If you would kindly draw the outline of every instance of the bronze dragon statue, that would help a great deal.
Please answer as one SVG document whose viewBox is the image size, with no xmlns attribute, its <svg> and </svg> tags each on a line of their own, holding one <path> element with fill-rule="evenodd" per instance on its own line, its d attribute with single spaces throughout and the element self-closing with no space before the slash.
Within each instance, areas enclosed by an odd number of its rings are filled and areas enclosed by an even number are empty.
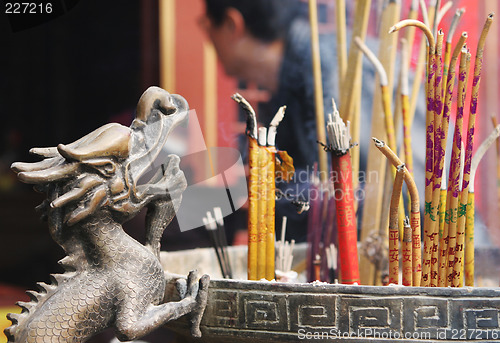
<svg viewBox="0 0 500 343">
<path fill-rule="evenodd" d="M 159 260 L 160 241 L 163 231 L 173 218 L 187 184 L 184 175 L 179 168 L 179 157 L 172 154 L 151 179 L 143 185 L 139 180 L 153 164 L 171 131 L 187 118 L 188 104 L 181 96 L 170 94 L 158 87 L 150 87 L 140 98 L 135 119 L 129 128 L 115 123 L 105 125 L 71 144 L 48 148 L 33 148 L 31 152 L 42 157 L 42 161 L 34 163 L 15 163 L 11 166 L 22 182 L 35 185 L 36 190 L 46 192 L 48 197 L 39 207 L 46 219 L 53 239 L 65 250 L 67 256 L 59 262 L 65 270 L 64 274 L 51 275 L 52 284 L 38 283 L 39 292 L 27 291 L 32 300 L 28 303 L 18 302 L 23 313 L 7 315 L 13 325 L 5 330 L 9 342 L 83 342 L 107 327 L 114 327 L 118 339 L 129 341 L 139 338 L 169 321 L 187 314 L 191 315 L 192 335 L 201 336 L 199 325 L 207 300 L 208 276 L 204 275 L 198 280 L 195 271 L 189 274 L 186 281 L 177 283 L 181 301 L 162 303 L 167 280 Z M 125 233 L 121 224 L 135 215 L 144 207 L 148 208 L 146 219 L 146 244 L 142 245 Z"/>
</svg>

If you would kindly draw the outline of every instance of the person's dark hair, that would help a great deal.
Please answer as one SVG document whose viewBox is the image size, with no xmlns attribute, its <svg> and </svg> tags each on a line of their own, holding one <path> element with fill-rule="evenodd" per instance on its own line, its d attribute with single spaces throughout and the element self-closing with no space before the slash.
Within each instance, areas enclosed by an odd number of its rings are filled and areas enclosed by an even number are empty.
<svg viewBox="0 0 500 343">
<path fill-rule="evenodd" d="M 241 13 L 250 32 L 255 38 L 268 42 L 273 41 L 284 36 L 291 18 L 295 12 L 297 1 L 293 0 L 205 0 L 207 15 L 214 21 L 215 25 L 220 25 L 223 21 L 228 8 L 235 8 Z"/>
</svg>

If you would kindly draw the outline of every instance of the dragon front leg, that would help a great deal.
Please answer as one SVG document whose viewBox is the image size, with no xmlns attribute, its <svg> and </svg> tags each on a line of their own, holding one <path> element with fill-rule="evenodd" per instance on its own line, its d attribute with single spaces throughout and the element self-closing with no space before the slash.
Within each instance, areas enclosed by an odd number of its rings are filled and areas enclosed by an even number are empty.
<svg viewBox="0 0 500 343">
<path fill-rule="evenodd" d="M 123 305 L 122 312 L 118 314 L 116 321 L 116 334 L 118 339 L 122 341 L 131 341 L 141 337 L 147 334 L 168 322 L 176 319 L 187 314 L 191 314 L 192 335 L 196 337 L 201 337 L 201 332 L 199 326 L 206 306 L 208 295 L 209 275 L 203 275 L 197 283 L 197 271 L 191 271 L 187 278 L 187 289 L 183 290 L 182 284 L 178 284 L 179 292 L 183 297 L 182 300 L 175 302 L 170 302 L 155 306 L 151 304 L 142 315 L 138 316 L 134 309 L 126 304 Z"/>
</svg>

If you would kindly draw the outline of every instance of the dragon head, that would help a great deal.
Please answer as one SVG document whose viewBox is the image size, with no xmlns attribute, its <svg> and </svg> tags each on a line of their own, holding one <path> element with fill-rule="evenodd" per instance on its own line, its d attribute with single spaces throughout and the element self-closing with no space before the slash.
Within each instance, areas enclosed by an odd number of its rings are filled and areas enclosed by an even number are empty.
<svg viewBox="0 0 500 343">
<path fill-rule="evenodd" d="M 187 119 L 188 105 L 185 99 L 178 95 L 173 95 L 158 87 L 149 87 L 139 100 L 135 119 L 129 128 L 115 123 L 104 125 L 73 143 L 49 148 L 34 148 L 29 152 L 43 157 L 43 161 L 32 163 L 15 163 L 11 166 L 22 182 L 34 184 L 37 189 L 48 192 L 48 199 L 45 203 L 48 217 L 57 212 L 64 225 L 71 226 L 82 221 L 101 210 L 109 211 L 117 221 L 122 222 L 134 215 L 150 202 L 159 199 L 179 204 L 181 195 L 186 186 L 186 181 L 183 173 L 179 168 L 179 157 L 171 154 L 151 179 L 142 185 L 138 183 L 139 179 L 154 166 L 154 161 L 162 149 L 170 132 L 180 123 Z"/>
</svg>

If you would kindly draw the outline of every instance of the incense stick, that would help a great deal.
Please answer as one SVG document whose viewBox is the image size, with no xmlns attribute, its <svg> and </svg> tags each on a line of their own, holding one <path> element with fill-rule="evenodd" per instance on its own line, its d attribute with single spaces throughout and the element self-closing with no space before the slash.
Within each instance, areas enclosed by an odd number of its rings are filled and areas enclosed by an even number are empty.
<svg viewBox="0 0 500 343">
<path fill-rule="evenodd" d="M 402 112 L 403 120 L 403 140 L 404 148 L 405 164 L 410 173 L 413 175 L 413 157 L 411 141 L 411 134 L 412 122 L 410 121 L 409 110 L 409 80 L 408 76 L 409 72 L 409 56 L 408 58 L 410 47 L 406 39 L 401 39 L 401 51 L 402 53 L 401 58 L 402 60 L 400 77 L 401 93 Z"/>
<path fill-rule="evenodd" d="M 336 283 L 338 282 L 336 273 L 337 267 L 337 250 L 334 244 L 331 244 L 325 248 L 327 258 L 329 273 L 329 277 L 330 283 Z"/>
<path fill-rule="evenodd" d="M 364 43 L 359 37 L 355 37 L 354 40 L 355 43 L 373 65 L 379 77 L 381 90 L 383 108 L 385 116 L 386 133 L 389 146 L 391 149 L 395 149 L 396 145 L 393 118 L 391 107 L 390 96 L 390 92 L 388 88 L 388 79 L 386 71 L 381 63 L 375 55 Z"/>
<path fill-rule="evenodd" d="M 402 67 L 400 73 L 400 77 L 403 72 L 404 65 L 409 69 L 411 61 L 411 54 L 413 46 L 415 35 L 416 27 L 408 27 L 405 33 L 405 37 L 401 39 L 401 63 Z M 398 96 L 396 99 L 394 123 L 396 130 L 401 126 L 401 121 L 404 121 L 403 116 L 403 106 L 402 99 L 401 83 L 400 81 L 397 92 Z M 407 19 L 411 19 L 416 20 L 418 17 L 418 0 L 412 0 L 409 11 Z M 400 155 L 405 155 L 405 163 L 407 164 L 407 168 L 411 171 L 412 170 L 408 167 L 408 163 L 406 159 L 406 147 L 402 144 L 400 150 Z M 399 136 L 396 136 L 396 140 L 399 146 Z M 408 99 L 408 105 L 407 111 L 409 111 L 410 104 Z M 403 46 L 403 40 L 405 41 L 404 45 L 406 45 L 406 47 Z M 408 97 L 409 95 L 409 89 L 408 91 Z"/>
<path fill-rule="evenodd" d="M 284 265 L 282 261 L 284 261 L 284 246 L 286 230 L 287 221 L 287 217 L 285 216 L 283 216 L 282 221 L 282 227 L 280 244 L 279 249 L 279 259 L 281 262 L 282 263 L 278 263 L 278 269 L 282 271 L 284 271 Z"/>
<path fill-rule="evenodd" d="M 453 1 L 449 1 L 443 5 L 439 11 L 437 16 L 436 17 L 434 28 L 438 29 L 437 28 L 442 20 L 446 14 L 452 7 L 453 5 Z"/>
<path fill-rule="evenodd" d="M 312 61 L 314 84 L 315 115 L 316 121 L 316 132 L 318 141 L 322 142 L 326 141 L 324 113 L 323 90 L 321 71 L 321 64 L 318 27 L 317 7 L 316 0 L 309 0 L 309 15 L 311 31 L 311 39 Z M 328 160 L 326 152 L 322 149 L 318 149 L 319 156 L 318 157 L 321 182 L 325 182 L 328 171 Z"/>
<path fill-rule="evenodd" d="M 390 206 L 389 233 L 389 283 L 394 284 L 399 284 L 399 227 L 398 223 L 399 207 L 404 177 L 404 164 L 397 166 L 397 171 L 393 187 Z"/>
<path fill-rule="evenodd" d="M 418 97 L 420 90 L 425 67 L 428 63 L 426 65 L 426 54 L 428 55 L 429 51 L 426 48 L 426 41 L 428 45 L 430 45 L 428 41 L 422 39 L 419 50 L 419 54 L 416 66 L 415 74 L 410 101 L 410 116 L 413 120 L 415 114 Z M 435 5 L 430 4 L 428 12 L 427 10 L 424 1 L 420 0 L 423 18 L 426 25 L 430 30 L 430 22 L 433 21 L 435 13 Z"/>
<path fill-rule="evenodd" d="M 347 66 L 347 54 L 346 31 L 346 13 L 345 0 L 336 0 L 336 25 L 337 51 L 338 73 L 338 83 L 339 89 L 342 89 L 345 77 Z"/>
<path fill-rule="evenodd" d="M 406 217 L 404 223 L 403 237 L 402 246 L 402 282 L 403 286 L 412 286 L 412 230 L 410 225 L 410 221 L 408 217 Z"/>
<path fill-rule="evenodd" d="M 258 220 L 258 205 L 259 201 L 258 197 L 259 159 L 259 148 L 257 140 L 258 136 L 257 130 L 258 130 L 255 111 L 252 107 L 240 94 L 236 93 L 232 97 L 247 114 L 246 130 L 245 132 L 248 137 L 248 156 L 249 172 L 248 191 L 249 197 L 248 220 L 248 280 L 257 280 L 257 260 Z"/>
</svg>

